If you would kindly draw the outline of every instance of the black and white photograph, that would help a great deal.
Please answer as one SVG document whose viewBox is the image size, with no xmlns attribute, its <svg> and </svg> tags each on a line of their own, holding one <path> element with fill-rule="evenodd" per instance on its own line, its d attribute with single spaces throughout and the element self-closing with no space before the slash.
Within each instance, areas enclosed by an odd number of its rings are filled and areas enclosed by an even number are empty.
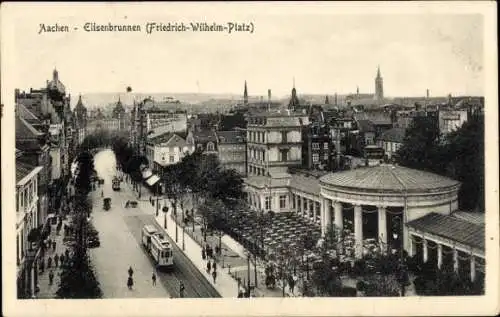
<svg viewBox="0 0 500 317">
<path fill-rule="evenodd" d="M 492 2 L 449 2 L 387 2 L 101 3 L 3 3 L 1 8 L 2 164 L 2 246 L 4 310 L 8 316 L 88 316 L 365 315 L 498 314 L 498 278 L 498 120 L 496 4 Z"/>
</svg>

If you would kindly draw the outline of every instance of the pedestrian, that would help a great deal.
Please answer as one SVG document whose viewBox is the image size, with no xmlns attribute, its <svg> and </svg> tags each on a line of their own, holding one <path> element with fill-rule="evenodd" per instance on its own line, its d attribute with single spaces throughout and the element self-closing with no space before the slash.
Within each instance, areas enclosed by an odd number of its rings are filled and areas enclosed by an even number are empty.
<svg viewBox="0 0 500 317">
<path fill-rule="evenodd" d="M 213 265 L 212 267 L 215 272 L 217 268 L 217 265 L 215 261 L 214 260 Z"/>
<path fill-rule="evenodd" d="M 131 266 L 130 266 L 128 270 L 128 273 L 130 277 L 132 277 L 134 272 Z"/>
<path fill-rule="evenodd" d="M 180 298 L 184 298 L 184 293 L 185 287 L 183 282 L 180 282 Z"/>
<path fill-rule="evenodd" d="M 133 280 L 132 276 L 129 276 L 127 280 L 127 285 L 129 290 L 131 290 L 133 286 Z"/>
<path fill-rule="evenodd" d="M 52 262 L 52 258 L 49 256 L 47 260 L 47 267 L 50 268 L 51 268 Z"/>
<path fill-rule="evenodd" d="M 67 248 L 65 251 L 65 256 L 68 260 L 69 258 L 69 251 Z"/>
<path fill-rule="evenodd" d="M 156 275 L 154 271 L 152 274 L 152 285 L 155 286 L 156 284 Z"/>
<path fill-rule="evenodd" d="M 49 274 L 49 285 L 52 285 L 53 283 L 54 274 L 52 270 L 51 270 Z"/>
<path fill-rule="evenodd" d="M 61 266 L 62 267 L 65 263 L 66 258 L 68 260 L 70 259 L 68 258 L 67 258 L 62 254 L 59 256 L 59 258 Z"/>
<path fill-rule="evenodd" d="M 206 253 L 204 248 L 203 247 L 201 253 L 202 251 L 202 259 L 205 260 L 206 258 Z"/>
<path fill-rule="evenodd" d="M 54 257 L 55 266 L 57 269 L 59 260 L 59 256 L 57 253 Z"/>
<path fill-rule="evenodd" d="M 48 247 L 46 248 L 50 250 L 52 245 L 52 242 L 50 238 L 47 240 L 47 245 Z M 50 225 L 49 228 L 51 228 Z"/>
<path fill-rule="evenodd" d="M 217 272 L 215 269 L 212 274 L 214 282 L 215 284 L 216 282 Z"/>
<path fill-rule="evenodd" d="M 207 265 L 207 271 L 210 275 L 211 268 L 211 264 L 210 260 L 208 260 Z"/>
<path fill-rule="evenodd" d="M 45 266 L 45 262 L 43 258 L 41 258 L 40 263 L 40 273 L 42 274 L 44 271 Z"/>
<path fill-rule="evenodd" d="M 103 189 L 101 192 L 101 197 L 103 197 Z"/>
<path fill-rule="evenodd" d="M 56 241 L 53 241 L 52 243 L 53 251 L 55 251 L 56 247 Z"/>
</svg>

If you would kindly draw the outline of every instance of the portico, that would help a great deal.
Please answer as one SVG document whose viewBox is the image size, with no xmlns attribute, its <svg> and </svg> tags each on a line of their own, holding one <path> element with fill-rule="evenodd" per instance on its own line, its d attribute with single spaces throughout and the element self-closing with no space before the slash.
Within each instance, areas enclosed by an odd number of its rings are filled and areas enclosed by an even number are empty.
<svg viewBox="0 0 500 317">
<path fill-rule="evenodd" d="M 436 265 L 440 269 L 446 266 L 458 273 L 469 274 L 471 282 L 475 280 L 478 274 L 484 275 L 485 257 L 484 249 L 485 237 L 484 226 L 454 217 L 435 213 L 431 213 L 425 216 L 408 223 L 410 242 L 409 255 L 419 257 L 423 263 L 430 262 Z"/>
<path fill-rule="evenodd" d="M 448 215 L 457 208 L 457 195 L 460 183 L 454 180 L 434 174 L 399 166 L 385 165 L 362 168 L 325 175 L 320 180 L 320 198 L 322 202 L 322 210 L 321 225 L 323 235 L 330 224 L 334 224 L 336 230 L 344 236 L 352 235 L 354 239 L 354 258 L 362 258 L 364 242 L 367 237 L 376 241 L 382 251 L 404 248 L 409 251 L 409 233 L 406 224 L 431 212 L 436 212 L 444 215 Z"/>
</svg>

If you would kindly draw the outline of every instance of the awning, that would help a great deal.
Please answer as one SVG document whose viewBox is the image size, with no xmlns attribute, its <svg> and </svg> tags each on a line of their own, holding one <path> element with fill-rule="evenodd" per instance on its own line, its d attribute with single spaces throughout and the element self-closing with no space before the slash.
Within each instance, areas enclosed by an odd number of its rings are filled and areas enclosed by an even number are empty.
<svg viewBox="0 0 500 317">
<path fill-rule="evenodd" d="M 142 175 L 143 179 L 147 179 L 153 175 L 152 171 L 150 169 L 146 169 L 142 171 Z"/>
<path fill-rule="evenodd" d="M 157 183 L 160 179 L 157 175 L 153 174 L 155 175 L 153 175 L 145 181 L 148 186 L 152 186 Z"/>
</svg>

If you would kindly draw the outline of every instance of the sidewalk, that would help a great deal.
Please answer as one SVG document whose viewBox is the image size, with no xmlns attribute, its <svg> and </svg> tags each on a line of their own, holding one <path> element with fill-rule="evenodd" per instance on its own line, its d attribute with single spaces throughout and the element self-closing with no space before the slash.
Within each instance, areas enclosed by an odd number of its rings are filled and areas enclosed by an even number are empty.
<svg viewBox="0 0 500 317">
<path fill-rule="evenodd" d="M 227 235 L 222 235 L 222 247 L 224 254 L 224 266 L 220 258 L 217 262 L 218 266 L 216 283 L 213 283 L 213 277 L 206 272 L 207 260 L 202 260 L 202 245 L 204 244 L 200 226 L 196 224 L 194 234 L 190 223 L 186 228 L 185 235 L 185 248 L 184 253 L 189 257 L 192 262 L 204 275 L 216 289 L 222 297 L 237 297 L 238 289 L 237 277 L 241 278 L 241 286 L 246 286 L 248 278 L 248 261 L 245 253 L 245 249 L 237 242 Z M 273 289 L 268 289 L 265 285 L 265 279 L 264 268 L 258 260 L 257 265 L 257 288 L 253 289 L 256 297 L 282 297 L 283 293 L 280 280 L 276 280 L 276 287 Z M 175 242 L 175 228 L 177 225 L 178 233 L 178 238 L 177 245 L 182 249 L 182 230 L 181 226 L 176 224 L 173 218 L 172 211 L 169 211 L 167 218 L 167 233 Z M 137 199 L 143 210 L 150 210 L 153 215 L 156 213 L 156 207 L 151 204 L 149 200 L 150 196 L 155 198 L 141 183 L 141 199 Z M 254 260 L 252 256 L 250 263 L 250 285 L 255 286 L 255 273 Z M 287 297 L 301 296 L 299 290 L 299 285 L 295 285 L 294 294 L 292 294 L 288 286 L 285 287 L 285 293 Z M 207 235 L 207 243 L 213 247 L 218 244 L 219 237 Z M 155 218 L 159 226 L 163 228 L 165 219 L 163 213 L 160 208 L 159 215 Z M 177 207 L 177 214 L 179 221 L 182 214 L 180 207 Z M 165 199 L 160 197 L 160 205 L 163 207 Z M 125 182 L 125 185 L 132 189 L 132 184 Z"/>
<path fill-rule="evenodd" d="M 57 267 L 55 267 L 54 255 L 58 254 L 60 256 L 65 253 L 66 247 L 63 242 L 64 232 L 64 225 L 69 223 L 67 218 L 63 223 L 61 231 L 59 235 L 56 234 L 56 224 L 50 224 L 51 228 L 50 238 L 52 241 L 56 241 L 56 248 L 54 252 L 51 248 L 46 250 L 43 259 L 45 266 L 44 272 L 42 274 L 39 268 L 38 280 L 39 292 L 35 295 L 40 299 L 51 299 L 56 298 L 56 293 L 58 289 L 60 280 L 60 275 L 62 270 L 60 260 Z M 52 269 L 54 276 L 52 285 L 49 284 L 49 273 Z M 47 265 L 47 260 L 50 256 L 52 259 L 52 265 L 49 269 Z"/>
</svg>

